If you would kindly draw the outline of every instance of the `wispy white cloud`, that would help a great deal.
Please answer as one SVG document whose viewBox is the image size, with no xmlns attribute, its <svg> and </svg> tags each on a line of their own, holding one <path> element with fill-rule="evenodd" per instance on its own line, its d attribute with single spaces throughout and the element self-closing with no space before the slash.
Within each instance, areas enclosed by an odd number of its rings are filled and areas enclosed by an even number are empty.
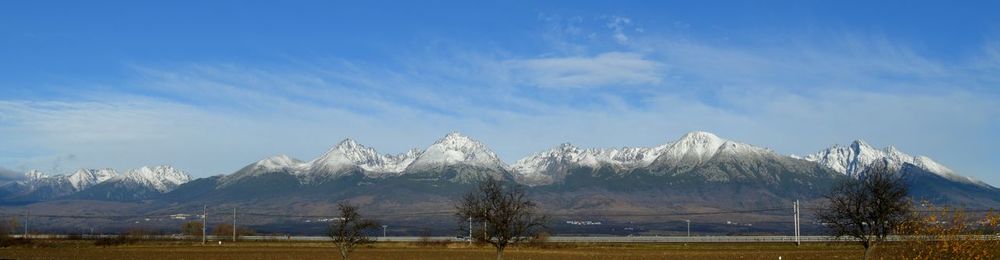
<svg viewBox="0 0 1000 260">
<path fill-rule="evenodd" d="M 804 92 L 826 88 L 864 89 L 874 91 L 892 90 L 923 91 L 948 88 L 941 85 L 949 85 L 953 88 L 968 89 L 978 85 L 970 80 L 984 75 L 975 73 L 967 73 L 964 68 L 972 64 L 967 62 L 957 64 L 931 60 L 915 53 L 904 46 L 876 37 L 845 36 L 822 42 L 798 42 L 793 40 L 784 45 L 757 47 L 744 47 L 665 39 L 644 41 L 644 48 L 651 49 L 651 55 L 663 60 L 664 66 L 670 70 L 666 77 L 677 81 L 675 85 L 686 85 L 698 88 L 740 87 L 745 88 L 779 88 L 787 91 Z"/>
<path fill-rule="evenodd" d="M 606 27 L 612 30 L 612 36 L 618 44 L 626 45 L 630 43 L 630 39 L 625 33 L 632 23 L 631 19 L 627 17 L 617 16 L 610 16 L 606 24 Z"/>
<path fill-rule="evenodd" d="M 640 54 L 628 52 L 609 52 L 590 57 L 566 57 L 523 59 L 509 61 L 514 77 L 522 80 L 527 84 L 542 87 L 577 88 L 612 86 L 654 85 L 661 82 L 662 68 L 659 62 L 646 59 Z"/>
</svg>

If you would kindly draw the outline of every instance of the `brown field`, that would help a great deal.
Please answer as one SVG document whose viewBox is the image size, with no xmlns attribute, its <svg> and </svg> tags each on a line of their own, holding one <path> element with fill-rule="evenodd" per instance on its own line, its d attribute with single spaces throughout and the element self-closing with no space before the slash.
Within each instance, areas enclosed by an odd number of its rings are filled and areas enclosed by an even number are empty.
<svg viewBox="0 0 1000 260">
<path fill-rule="evenodd" d="M 5 259 L 241 259 L 339 259 L 339 254 L 331 244 L 298 242 L 246 242 L 242 243 L 204 246 L 190 242 L 148 242 L 112 247 L 97 247 L 88 241 L 37 241 L 31 245 L 0 249 L 0 258 Z M 807 244 L 797 247 L 791 244 L 734 244 L 705 243 L 701 244 L 549 244 L 543 247 L 518 247 L 508 249 L 504 259 L 570 259 L 574 260 L 589 259 L 776 259 L 780 256 L 784 259 L 859 259 L 862 253 L 860 247 L 844 244 L 829 244 L 823 243 Z M 430 246 L 420 246 L 408 243 L 381 243 L 360 248 L 352 255 L 352 259 L 446 259 L 450 260 L 473 259 L 493 259 L 495 255 L 491 247 L 471 247 L 464 244 L 438 244 Z"/>
</svg>

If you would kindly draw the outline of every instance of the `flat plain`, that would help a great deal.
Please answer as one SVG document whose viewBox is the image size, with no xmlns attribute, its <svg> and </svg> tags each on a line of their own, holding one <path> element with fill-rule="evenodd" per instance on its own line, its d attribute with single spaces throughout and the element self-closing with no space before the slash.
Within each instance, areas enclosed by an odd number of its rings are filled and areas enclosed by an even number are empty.
<svg viewBox="0 0 1000 260">
<path fill-rule="evenodd" d="M 106 247 L 94 246 L 90 241 L 37 241 L 31 245 L 0 249 L 0 258 L 5 259 L 241 259 L 340 259 L 338 250 L 329 243 L 297 242 L 247 242 L 204 245 L 194 242 L 143 242 L 126 245 Z M 505 259 L 725 259 L 780 259 L 824 259 L 859 259 L 862 253 L 860 247 L 846 244 L 808 243 L 798 246 L 791 244 L 704 243 L 632 244 L 559 244 L 551 243 L 536 247 L 512 247 L 505 252 Z M 451 260 L 474 259 L 495 259 L 492 247 L 467 245 L 460 243 L 438 243 L 430 245 L 421 245 L 410 243 L 377 243 L 360 248 L 351 255 L 351 259 L 446 259 Z"/>
</svg>

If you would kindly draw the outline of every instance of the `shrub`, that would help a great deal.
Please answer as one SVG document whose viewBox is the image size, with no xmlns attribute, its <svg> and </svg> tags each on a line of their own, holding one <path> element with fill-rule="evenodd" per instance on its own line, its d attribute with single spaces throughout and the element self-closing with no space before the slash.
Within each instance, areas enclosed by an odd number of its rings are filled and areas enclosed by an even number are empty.
<svg viewBox="0 0 1000 260">
<path fill-rule="evenodd" d="M 0 239 L 0 248 L 2 248 L 14 246 L 19 246 L 32 244 L 32 240 L 31 239 L 21 238 L 14 238 L 8 237 L 5 239 Z"/>
<path fill-rule="evenodd" d="M 551 235 L 547 232 L 538 232 L 529 242 L 528 245 L 534 247 L 542 247 L 546 246 L 547 242 L 548 242 Z"/>
<path fill-rule="evenodd" d="M 95 240 L 95 246 L 103 246 L 101 247 L 116 246 L 123 245 L 132 243 L 133 241 L 123 234 L 113 237 L 103 237 Z"/>
<path fill-rule="evenodd" d="M 944 209 L 935 211 L 933 207 L 930 214 L 915 217 L 917 220 L 906 224 L 901 227 L 900 231 L 907 235 L 904 244 L 903 250 L 898 254 L 907 259 L 997 259 L 995 248 L 1000 248 L 1000 239 L 995 235 L 1000 229 L 1000 214 L 990 212 L 979 218 L 971 218 L 961 210 Z"/>
</svg>

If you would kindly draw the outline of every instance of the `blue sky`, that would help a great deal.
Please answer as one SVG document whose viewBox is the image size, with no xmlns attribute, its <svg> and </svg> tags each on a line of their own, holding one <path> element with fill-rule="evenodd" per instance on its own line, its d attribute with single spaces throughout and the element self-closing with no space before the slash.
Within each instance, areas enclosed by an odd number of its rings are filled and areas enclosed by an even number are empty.
<svg viewBox="0 0 1000 260">
<path fill-rule="evenodd" d="M 652 146 L 671 141 L 688 131 L 703 130 L 786 154 L 806 154 L 861 138 L 879 147 L 893 145 L 913 155 L 926 155 L 964 174 L 1000 185 L 1000 164 L 994 152 L 1000 145 L 1000 20 L 996 2 L 835 1 L 673 2 L 446 2 L 440 1 L 347 3 L 327 1 L 270 3 L 261 1 L 79 2 L 35 1 L 3 4 L 0 14 L 0 166 L 18 171 L 37 168 L 55 174 L 81 167 L 135 168 L 142 165 L 172 164 L 197 176 L 223 175 L 264 157 L 282 153 L 304 160 L 315 158 L 342 139 L 351 138 L 384 152 L 397 153 L 413 147 L 424 147 L 451 131 L 460 131 L 490 145 L 507 163 L 567 141 L 585 147 Z"/>
</svg>

